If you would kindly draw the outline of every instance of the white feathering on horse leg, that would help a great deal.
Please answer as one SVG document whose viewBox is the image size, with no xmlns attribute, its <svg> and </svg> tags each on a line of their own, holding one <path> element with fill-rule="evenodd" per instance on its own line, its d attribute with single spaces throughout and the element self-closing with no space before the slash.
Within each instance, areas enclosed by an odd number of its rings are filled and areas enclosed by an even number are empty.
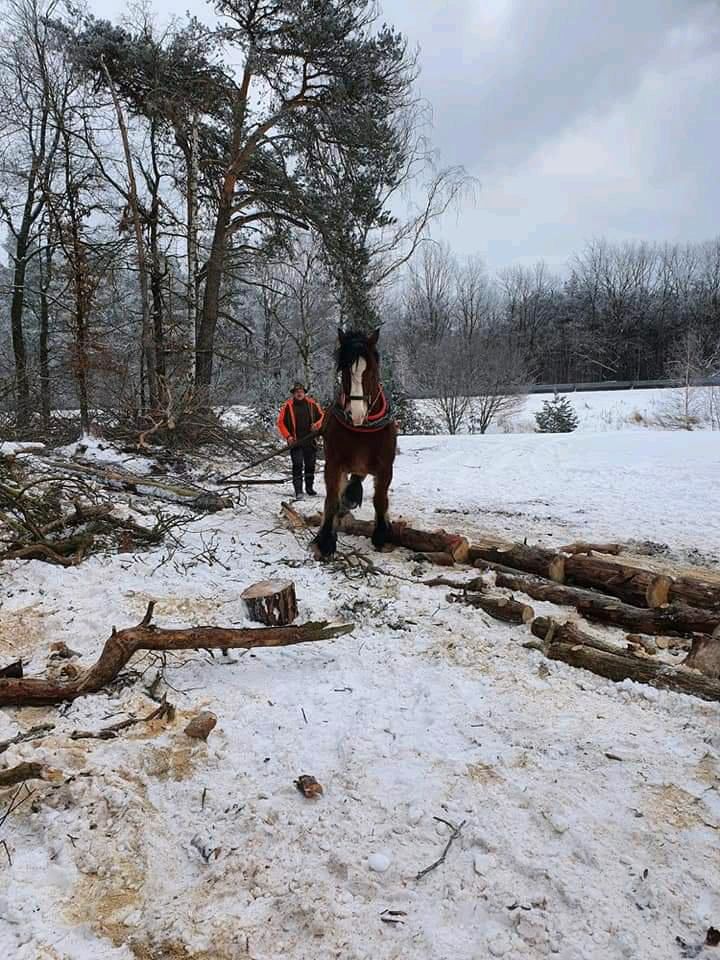
<svg viewBox="0 0 720 960">
<path fill-rule="evenodd" d="M 365 359 L 361 357 L 356 360 L 351 369 L 351 395 L 358 397 L 364 396 L 362 378 L 367 365 Z M 366 400 L 350 400 L 350 410 L 352 421 L 354 426 L 360 426 L 365 422 L 368 412 L 368 406 Z"/>
</svg>

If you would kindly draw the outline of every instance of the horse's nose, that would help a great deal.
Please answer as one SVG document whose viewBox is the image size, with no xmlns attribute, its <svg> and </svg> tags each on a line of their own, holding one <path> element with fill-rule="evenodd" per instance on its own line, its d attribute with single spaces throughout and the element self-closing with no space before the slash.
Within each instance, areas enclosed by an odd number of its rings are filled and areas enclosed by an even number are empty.
<svg viewBox="0 0 720 960">
<path fill-rule="evenodd" d="M 350 407 L 351 418 L 354 426 L 360 426 L 365 422 L 367 415 L 367 403 L 360 401 L 352 401 Z"/>
</svg>

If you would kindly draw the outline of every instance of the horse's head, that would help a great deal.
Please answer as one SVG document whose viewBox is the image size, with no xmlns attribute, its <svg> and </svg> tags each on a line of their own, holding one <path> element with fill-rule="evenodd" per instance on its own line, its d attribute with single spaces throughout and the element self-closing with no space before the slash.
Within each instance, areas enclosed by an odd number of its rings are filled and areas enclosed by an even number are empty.
<svg viewBox="0 0 720 960">
<path fill-rule="evenodd" d="M 338 329 L 337 369 L 343 395 L 341 401 L 345 410 L 349 412 L 354 426 L 360 426 L 366 421 L 372 400 L 379 388 L 379 358 L 377 347 L 379 328 L 368 334 L 357 330 L 345 331 Z"/>
</svg>

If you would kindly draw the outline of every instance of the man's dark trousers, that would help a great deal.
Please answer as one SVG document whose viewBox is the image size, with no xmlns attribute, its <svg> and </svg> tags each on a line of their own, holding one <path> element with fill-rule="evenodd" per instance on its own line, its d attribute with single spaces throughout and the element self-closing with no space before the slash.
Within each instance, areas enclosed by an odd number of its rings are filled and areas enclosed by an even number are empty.
<svg viewBox="0 0 720 960">
<path fill-rule="evenodd" d="M 304 471 L 306 493 L 313 491 L 317 451 L 315 441 L 311 440 L 291 450 L 293 483 L 296 495 L 303 494 L 303 473 Z"/>
</svg>

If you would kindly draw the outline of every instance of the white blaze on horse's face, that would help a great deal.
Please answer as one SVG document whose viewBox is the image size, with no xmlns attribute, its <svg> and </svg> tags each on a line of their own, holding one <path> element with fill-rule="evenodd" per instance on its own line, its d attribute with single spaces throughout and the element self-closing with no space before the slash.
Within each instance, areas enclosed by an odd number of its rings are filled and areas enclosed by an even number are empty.
<svg viewBox="0 0 720 960">
<path fill-rule="evenodd" d="M 362 377 L 367 365 L 365 358 L 359 357 L 351 368 L 351 386 L 350 393 L 352 397 L 362 398 L 360 399 L 351 399 L 349 404 L 352 422 L 354 426 L 359 426 L 363 424 L 367 417 L 368 411 L 368 405 L 364 396 Z"/>
</svg>

